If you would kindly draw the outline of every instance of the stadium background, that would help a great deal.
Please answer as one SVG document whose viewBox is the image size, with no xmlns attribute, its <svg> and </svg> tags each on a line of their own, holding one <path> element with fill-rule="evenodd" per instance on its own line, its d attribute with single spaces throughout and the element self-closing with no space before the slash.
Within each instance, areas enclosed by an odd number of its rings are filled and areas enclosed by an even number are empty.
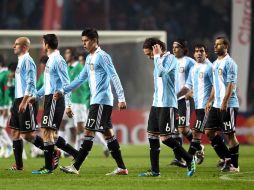
<svg viewBox="0 0 254 190">
<path fill-rule="evenodd" d="M 81 31 L 86 26 L 94 27 L 101 31 L 167 31 L 167 39 L 168 49 L 171 50 L 171 44 L 173 39 L 178 38 L 184 38 L 188 40 L 190 49 L 190 56 L 192 56 L 191 48 L 194 43 L 199 42 L 203 42 L 208 46 L 209 52 L 210 60 L 214 62 L 215 57 L 213 50 L 213 42 L 216 36 L 220 35 L 224 35 L 228 37 L 232 43 L 231 50 L 231 55 L 237 62 L 239 71 L 238 78 L 238 92 L 241 105 L 238 120 L 237 134 L 241 143 L 254 144 L 254 64 L 254 55 L 253 30 L 254 26 L 252 17 L 252 12 L 254 5 L 251 0 L 159 0 L 155 1 L 151 0 L 74 0 L 0 0 L 0 30 L 70 30 Z M 145 132 L 147 119 L 149 111 L 149 107 L 152 101 L 153 84 L 152 77 L 152 64 L 143 56 L 142 47 L 142 43 L 132 43 L 128 42 L 113 44 L 102 44 L 102 47 L 111 54 L 115 65 L 124 87 L 128 106 L 128 110 L 119 112 L 115 110 L 113 114 L 113 123 L 117 131 L 118 137 L 122 143 L 132 143 L 137 144 L 146 142 Z M 0 38 L 0 54 L 4 54 L 7 64 L 17 59 L 13 52 L 11 44 L 3 46 L 8 36 L 4 38 Z M 31 55 L 37 63 L 42 52 L 38 48 L 37 51 L 31 49 Z M 60 50 L 64 49 L 60 39 Z M 81 47 L 81 42 L 77 47 Z"/>
</svg>

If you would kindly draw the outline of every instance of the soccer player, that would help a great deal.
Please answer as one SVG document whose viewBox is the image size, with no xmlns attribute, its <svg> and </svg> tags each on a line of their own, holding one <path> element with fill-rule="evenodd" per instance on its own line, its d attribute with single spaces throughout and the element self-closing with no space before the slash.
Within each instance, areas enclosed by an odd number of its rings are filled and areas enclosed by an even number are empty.
<svg viewBox="0 0 254 190">
<path fill-rule="evenodd" d="M 8 76 L 10 75 L 10 71 L 5 67 L 5 63 L 4 59 L 2 55 L 0 55 L 0 150 L 0 158 L 5 157 L 3 158 L 7 158 L 11 156 L 12 152 L 12 142 L 6 130 L 5 130 L 7 126 L 7 122 L 9 117 L 9 110 L 11 102 L 10 93 L 10 91 L 7 85 L 8 81 Z"/>
<path fill-rule="evenodd" d="M 13 141 L 13 150 L 16 163 L 9 169 L 12 170 L 23 170 L 23 162 L 22 158 L 23 146 L 23 142 L 22 137 L 28 141 L 34 144 L 37 148 L 43 149 L 43 141 L 41 137 L 33 133 L 37 128 L 36 116 L 37 114 L 37 108 L 35 104 L 28 104 L 29 97 L 33 96 L 36 92 L 35 86 L 36 76 L 36 66 L 33 60 L 29 54 L 30 44 L 30 40 L 26 37 L 20 37 L 15 40 L 15 42 L 13 46 L 14 50 L 14 54 L 18 55 L 18 64 L 15 73 L 15 99 L 12 106 L 11 111 L 10 126 L 11 130 L 11 134 Z"/>
<path fill-rule="evenodd" d="M 170 53 L 166 51 L 166 47 L 163 42 L 155 38 L 149 38 L 144 41 L 143 48 L 144 54 L 148 56 L 149 58 L 154 60 L 154 88 L 153 103 L 150 112 L 147 131 L 148 133 L 148 138 L 150 146 L 150 152 L 151 170 L 139 174 L 139 176 L 143 177 L 155 177 L 160 176 L 159 164 L 160 142 L 161 138 L 162 143 L 169 147 L 177 154 L 181 156 L 187 163 L 188 169 L 187 176 L 192 176 L 194 173 L 196 168 L 195 161 L 195 157 L 184 150 L 182 146 L 171 136 L 175 132 L 175 128 L 177 125 L 176 121 L 177 105 L 177 101 L 176 90 L 175 86 L 177 81 L 177 62 L 175 56 Z"/>
<path fill-rule="evenodd" d="M 178 102 L 178 126 L 175 134 L 174 137 L 181 145 L 182 141 L 181 134 L 187 138 L 190 143 L 192 140 L 192 132 L 189 126 L 190 124 L 190 119 L 193 108 L 193 100 L 192 98 L 188 99 L 188 100 L 184 98 L 185 93 L 179 93 L 184 86 L 188 77 L 190 69 L 194 64 L 195 61 L 191 58 L 187 56 L 188 50 L 187 45 L 187 41 L 183 39 L 177 39 L 173 41 L 173 53 L 175 56 L 177 60 L 178 68 L 178 81 L 176 86 Z M 186 167 L 186 163 L 184 161 L 180 156 L 175 154 L 175 159 L 169 164 L 174 165 L 181 167 Z"/>
<path fill-rule="evenodd" d="M 97 31 L 92 28 L 86 28 L 82 33 L 82 40 L 83 46 L 89 53 L 86 59 L 86 63 L 82 71 L 76 79 L 71 82 L 71 84 L 64 88 L 64 92 L 67 93 L 79 86 L 87 79 L 90 87 L 91 97 L 89 113 L 84 133 L 85 134 L 84 141 L 82 145 L 78 156 L 75 160 L 74 164 L 69 166 L 64 166 L 59 169 L 67 173 L 79 174 L 80 168 L 85 159 L 92 148 L 95 132 L 99 132 L 103 133 L 112 156 L 115 160 L 118 167 L 112 172 L 105 175 L 127 175 L 128 171 L 123 161 L 119 144 L 114 134 L 112 127 L 111 116 L 113 105 L 113 95 L 111 89 L 110 81 L 111 79 L 115 88 L 118 99 L 118 109 L 126 109 L 126 105 L 124 93 L 120 80 L 113 65 L 110 55 L 109 55 L 99 47 L 99 37 Z"/>
<path fill-rule="evenodd" d="M 196 61 L 195 65 L 191 69 L 187 80 L 185 85 L 181 91 L 187 91 L 182 94 L 186 94 L 184 98 L 188 99 L 193 96 L 194 100 L 196 116 L 196 121 L 192 130 L 193 138 L 190 145 L 188 152 L 193 155 L 197 155 L 197 163 L 200 164 L 204 161 L 204 146 L 200 144 L 201 142 L 202 135 L 204 132 L 207 119 L 207 114 L 205 112 L 205 108 L 211 92 L 213 80 L 213 69 L 212 64 L 207 58 L 207 49 L 205 45 L 201 44 L 196 44 L 194 47 L 194 57 Z"/>
<path fill-rule="evenodd" d="M 84 83 L 80 85 L 80 87 L 74 90 L 71 95 L 72 107 L 73 112 L 74 114 L 73 118 L 74 122 L 74 125 L 71 125 L 73 121 L 68 121 L 67 125 L 65 125 L 65 127 L 69 126 L 71 130 L 71 140 L 72 138 L 75 144 L 75 139 L 76 141 L 76 149 L 79 149 L 84 139 L 83 138 L 83 134 L 88 115 L 88 110 L 90 106 L 90 90 L 88 81 L 85 81 Z M 69 66 L 68 67 L 68 71 L 70 79 L 70 81 L 73 81 L 78 75 L 82 70 L 85 64 L 85 59 L 83 64 L 76 60 L 77 55 L 76 54 L 75 50 L 72 48 L 67 48 L 64 55 L 65 59 Z M 109 152 L 106 141 L 101 133 L 97 132 L 95 135 L 95 140 L 96 140 L 103 145 L 103 151 L 105 156 L 107 157 L 109 156 Z M 76 137 L 76 133 L 77 135 L 77 140 Z M 77 132 L 76 130 L 77 127 Z"/>
<path fill-rule="evenodd" d="M 217 37 L 215 41 L 214 47 L 214 51 L 218 58 L 214 61 L 213 66 L 214 71 L 213 74 L 213 86 L 212 91 L 206 106 L 206 112 L 210 111 L 209 112 L 206 129 L 206 133 L 211 142 L 212 146 L 219 157 L 224 163 L 224 166 L 220 170 L 226 172 L 239 172 L 240 170 L 238 165 L 239 149 L 239 143 L 235 134 L 236 120 L 239 104 L 236 92 L 237 74 L 237 65 L 228 53 L 229 47 L 229 41 L 224 37 Z M 220 135 L 215 131 L 218 129 L 222 130 L 224 134 L 228 137 L 229 148 L 228 148 Z"/>
<path fill-rule="evenodd" d="M 65 111 L 69 117 L 72 117 L 72 114 L 70 98 L 70 94 L 66 94 L 66 96 L 58 99 L 54 99 L 53 96 L 54 92 L 59 91 L 69 84 L 69 79 L 67 69 L 67 65 L 65 61 L 57 49 L 58 47 L 58 40 L 56 34 L 47 34 L 43 36 L 43 48 L 46 52 L 49 58 L 46 64 L 44 75 L 44 84 L 42 88 L 35 94 L 37 98 L 44 97 L 44 110 L 42 118 L 42 123 L 41 128 L 44 145 L 45 167 L 39 170 L 36 170 L 31 173 L 36 174 L 48 174 L 52 173 L 53 169 L 52 163 L 53 159 L 54 145 L 76 158 L 78 151 L 76 150 L 70 145 L 66 143 L 65 139 L 57 135 L 57 132 L 63 116 L 64 112 Z M 29 98 L 29 102 L 35 101 L 35 97 Z"/>
</svg>

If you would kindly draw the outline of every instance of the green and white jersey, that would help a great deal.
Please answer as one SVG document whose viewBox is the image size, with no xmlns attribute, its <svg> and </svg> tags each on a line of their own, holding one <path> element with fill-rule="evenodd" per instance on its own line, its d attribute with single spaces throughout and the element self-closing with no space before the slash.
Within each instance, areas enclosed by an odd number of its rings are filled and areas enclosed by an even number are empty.
<svg viewBox="0 0 254 190">
<path fill-rule="evenodd" d="M 44 81 L 44 72 L 42 72 L 39 77 L 36 83 L 36 89 L 38 90 L 43 87 Z"/>
<path fill-rule="evenodd" d="M 86 105 L 87 108 L 89 108 L 90 104 L 90 92 L 89 85 L 88 81 L 83 82 L 78 88 L 72 91 L 71 98 L 72 103 L 82 104 Z M 73 65 L 68 66 L 68 72 L 70 79 L 70 81 L 72 81 L 79 75 L 82 70 L 84 66 L 77 61 L 72 64 Z"/>
<path fill-rule="evenodd" d="M 8 68 L 2 68 L 0 71 L 0 109 L 6 109 L 10 107 L 12 101 L 11 101 L 9 88 L 8 88 L 7 84 L 8 80 L 8 76 L 10 73 L 11 72 L 6 69 Z"/>
</svg>

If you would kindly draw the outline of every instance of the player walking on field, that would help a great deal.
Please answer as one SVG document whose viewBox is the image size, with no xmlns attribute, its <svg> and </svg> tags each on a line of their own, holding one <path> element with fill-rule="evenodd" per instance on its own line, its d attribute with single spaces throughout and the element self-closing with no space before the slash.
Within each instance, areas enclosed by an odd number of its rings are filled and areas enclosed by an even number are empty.
<svg viewBox="0 0 254 190">
<path fill-rule="evenodd" d="M 192 176 L 196 170 L 195 157 L 184 150 L 184 148 L 172 136 L 175 131 L 175 127 L 177 126 L 176 120 L 177 106 L 176 87 L 175 87 L 177 80 L 177 63 L 174 55 L 170 54 L 170 52 L 166 52 L 166 47 L 164 43 L 159 40 L 155 38 L 149 38 L 144 41 L 143 48 L 144 54 L 148 56 L 149 58 L 154 60 L 154 90 L 153 103 L 150 112 L 147 131 L 148 133 L 148 138 L 150 146 L 150 152 L 151 170 L 139 174 L 140 177 L 155 177 L 160 176 L 159 164 L 160 144 L 160 138 L 162 143 L 169 147 L 177 154 L 181 156 L 187 164 L 187 176 Z"/>
<path fill-rule="evenodd" d="M 180 93 L 184 92 L 182 91 L 189 92 L 185 95 L 185 99 L 189 99 L 190 97 L 194 98 L 195 109 L 196 115 L 196 121 L 192 130 L 193 138 L 190 145 L 188 152 L 193 155 L 197 155 L 197 163 L 200 164 L 204 161 L 204 152 L 201 143 L 202 134 L 204 133 L 208 113 L 205 113 L 205 108 L 211 92 L 213 81 L 213 69 L 212 64 L 207 58 L 207 49 L 205 45 L 201 44 L 194 45 L 194 57 L 196 61 L 195 65 L 191 69 L 187 80 L 185 85 L 182 89 Z"/>
<path fill-rule="evenodd" d="M 239 143 L 235 134 L 236 120 L 239 104 L 236 92 L 237 76 L 237 65 L 232 58 L 228 55 L 229 45 L 228 40 L 224 37 L 217 37 L 215 41 L 214 48 L 217 58 L 213 64 L 213 86 L 212 91 L 206 106 L 206 112 L 210 111 L 207 122 L 206 133 L 215 151 L 221 160 L 221 171 L 226 172 L 239 172 L 240 170 L 238 165 L 239 149 Z M 226 145 L 224 141 L 220 135 L 216 132 L 218 129 L 223 131 L 223 132 L 228 138 L 229 149 Z"/>
<path fill-rule="evenodd" d="M 95 132 L 99 132 L 103 133 L 112 156 L 115 160 L 117 164 L 117 168 L 113 171 L 105 175 L 127 175 L 128 171 L 125 166 L 122 157 L 119 144 L 114 134 L 112 127 L 111 116 L 113 105 L 113 95 L 111 89 L 110 80 L 112 80 L 114 86 L 118 97 L 118 109 L 126 109 L 126 105 L 124 93 L 121 83 L 113 64 L 110 56 L 99 47 L 99 37 L 97 31 L 91 28 L 86 28 L 82 33 L 82 40 L 84 48 L 88 50 L 89 54 L 86 59 L 86 63 L 82 71 L 77 78 L 72 81 L 71 84 L 64 88 L 64 92 L 67 93 L 78 87 L 80 85 L 86 80 L 88 80 L 91 94 L 91 104 L 87 121 L 84 133 L 85 134 L 84 141 L 77 157 L 72 165 L 68 166 L 64 166 L 59 169 L 67 173 L 78 174 L 81 166 L 91 149 L 92 149 Z"/>
</svg>

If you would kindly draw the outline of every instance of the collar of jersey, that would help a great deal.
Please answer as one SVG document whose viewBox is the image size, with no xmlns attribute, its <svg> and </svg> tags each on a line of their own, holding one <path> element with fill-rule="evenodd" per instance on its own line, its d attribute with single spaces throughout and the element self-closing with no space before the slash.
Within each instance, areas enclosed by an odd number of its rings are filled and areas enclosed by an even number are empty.
<svg viewBox="0 0 254 190">
<path fill-rule="evenodd" d="M 47 56 L 50 58 L 56 56 L 54 55 L 59 55 L 59 53 L 60 55 L 59 50 L 56 50 Z"/>
</svg>

